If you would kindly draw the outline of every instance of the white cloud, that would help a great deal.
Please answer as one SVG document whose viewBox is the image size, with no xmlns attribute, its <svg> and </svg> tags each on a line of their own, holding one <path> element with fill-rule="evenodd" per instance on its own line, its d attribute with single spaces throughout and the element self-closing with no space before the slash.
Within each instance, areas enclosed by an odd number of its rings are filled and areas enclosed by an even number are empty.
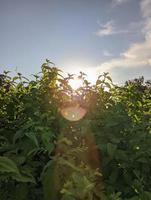
<svg viewBox="0 0 151 200">
<path fill-rule="evenodd" d="M 103 52 L 102 52 L 105 57 L 109 57 L 113 56 L 113 54 L 107 50 L 103 50 Z"/>
<path fill-rule="evenodd" d="M 132 67 L 130 68 L 145 67 L 150 66 L 151 68 L 151 0 L 142 0 L 140 4 L 141 11 L 144 23 L 143 31 L 144 33 L 144 41 L 133 44 L 130 45 L 129 49 L 122 53 L 120 57 L 113 59 L 112 59 L 107 62 L 102 63 L 99 67 L 100 71 L 104 71 L 109 70 L 107 71 L 113 70 L 113 69 L 118 67 L 123 68 L 121 67 L 125 68 Z"/>
<path fill-rule="evenodd" d="M 115 27 L 114 29 L 114 23 L 112 19 L 111 21 L 109 21 L 103 25 L 100 25 L 100 29 L 96 32 L 96 35 L 102 37 L 100 36 L 105 36 L 114 34 L 115 30 L 114 31 Z"/>
<path fill-rule="evenodd" d="M 143 17 L 146 18 L 148 18 L 149 17 L 150 19 L 151 15 L 151 0 L 142 0 L 140 4 Z"/>
<path fill-rule="evenodd" d="M 127 2 L 131 0 L 113 0 L 112 2 L 113 6 L 117 6 Z"/>
<path fill-rule="evenodd" d="M 101 24 L 99 23 L 100 28 L 99 29 L 95 34 L 100 37 L 108 36 L 116 34 L 123 34 L 136 32 L 136 30 L 135 30 L 131 27 L 128 29 L 117 29 L 115 25 L 115 22 L 112 20 L 109 21 L 104 24 Z M 138 25 L 136 22 L 135 26 Z"/>
</svg>

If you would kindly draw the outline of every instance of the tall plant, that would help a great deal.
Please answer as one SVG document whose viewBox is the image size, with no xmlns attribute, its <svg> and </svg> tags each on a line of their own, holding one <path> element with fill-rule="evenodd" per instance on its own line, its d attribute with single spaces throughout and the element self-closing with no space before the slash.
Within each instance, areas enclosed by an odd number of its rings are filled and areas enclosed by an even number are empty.
<svg viewBox="0 0 151 200">
<path fill-rule="evenodd" d="M 61 71 L 52 63 L 48 59 L 42 66 L 41 73 L 34 75 L 31 81 L 19 73 L 12 77 L 8 71 L 4 71 L 0 76 L 0 198 L 4 200 L 35 200 L 50 199 L 54 200 L 58 199 L 96 199 L 119 200 L 151 200 L 151 179 L 149 175 L 151 172 L 151 153 L 150 149 L 151 139 L 151 81 L 145 82 L 143 78 L 128 81 L 122 86 L 115 86 L 107 72 L 98 77 L 96 84 L 92 85 L 87 81 L 85 74 L 81 72 L 79 76 L 83 81 L 83 86 L 74 92 L 68 82 L 73 76 L 69 74 L 67 77 L 63 77 Z M 60 113 L 60 108 L 66 106 L 71 103 L 73 98 L 80 102 L 81 106 L 88 110 L 85 117 L 77 123 L 72 123 L 65 120 Z M 91 141 L 95 138 L 95 142 L 99 153 L 100 166 L 102 177 L 96 168 L 90 167 L 87 162 L 83 162 L 81 156 L 85 157 L 87 150 L 88 143 L 82 146 L 80 141 L 84 138 Z M 59 186 L 57 183 L 59 174 L 63 176 Z M 77 131 L 72 133 L 71 126 Z M 57 153 L 57 147 L 61 148 Z M 78 141 L 75 137 L 79 137 Z M 59 195 L 56 199 L 55 195 Z"/>
</svg>

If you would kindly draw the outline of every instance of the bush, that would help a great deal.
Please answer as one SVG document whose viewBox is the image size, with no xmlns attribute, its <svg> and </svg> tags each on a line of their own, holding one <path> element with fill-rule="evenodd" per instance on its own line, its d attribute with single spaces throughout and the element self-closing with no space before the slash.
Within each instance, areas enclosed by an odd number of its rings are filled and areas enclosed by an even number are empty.
<svg viewBox="0 0 151 200">
<path fill-rule="evenodd" d="M 86 79 L 85 74 L 81 72 L 80 77 L 83 81 L 83 86 L 75 93 L 69 85 L 69 81 L 72 77 L 72 74 L 65 77 L 61 76 L 61 71 L 54 66 L 50 66 L 51 62 L 48 60 L 42 66 L 42 70 L 41 74 L 34 75 L 34 80 L 29 80 L 20 73 L 13 77 L 9 76 L 9 72 L 4 71 L 0 76 L 0 197 L 4 200 L 39 200 L 46 199 L 59 200 L 96 199 L 119 200 L 151 200 L 151 151 L 150 147 L 151 141 L 151 81 L 144 82 L 144 77 L 126 82 L 125 85 L 120 87 L 113 84 L 110 76 L 106 73 L 99 77 L 95 85 L 91 85 Z M 81 141 L 83 134 L 95 137 L 97 148 L 101 162 L 100 166 L 102 177 L 99 183 L 103 182 L 102 190 L 96 192 L 96 177 L 101 175 L 99 171 L 90 169 L 89 166 L 82 162 L 78 164 L 71 158 L 79 159 L 84 146 L 75 145 L 70 149 L 73 140 L 67 136 L 77 134 Z M 86 116 L 78 122 L 69 122 L 62 117 L 59 111 L 60 108 L 73 102 L 73 100 L 79 102 L 81 106 L 87 110 Z M 64 169 L 72 169 L 72 173 L 63 183 L 59 188 L 59 197 L 55 196 L 54 178 L 56 162 L 60 163 L 58 170 L 62 175 Z M 57 156 L 56 150 L 58 142 L 64 143 L 62 156 Z M 67 146 L 72 152 L 68 159 L 64 159 Z M 62 130 L 66 130 L 66 134 L 62 134 Z M 76 131 L 71 132 L 71 127 Z"/>
</svg>

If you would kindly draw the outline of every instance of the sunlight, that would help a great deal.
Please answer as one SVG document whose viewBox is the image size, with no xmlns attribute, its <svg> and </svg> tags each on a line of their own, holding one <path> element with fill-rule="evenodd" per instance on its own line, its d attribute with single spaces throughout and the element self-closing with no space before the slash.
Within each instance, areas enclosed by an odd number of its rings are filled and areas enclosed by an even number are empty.
<svg viewBox="0 0 151 200">
<path fill-rule="evenodd" d="M 99 77 L 99 73 L 98 70 L 96 66 L 87 66 L 86 68 L 86 64 L 82 64 L 76 63 L 78 64 L 72 63 L 66 63 L 63 68 L 67 73 L 76 74 L 75 79 L 69 81 L 69 83 L 74 90 L 75 90 L 81 86 L 82 84 L 82 80 L 78 79 L 77 76 L 78 76 L 80 71 L 85 73 L 87 75 L 86 78 L 91 84 L 95 84 L 95 80 L 96 82 L 98 75 Z"/>
<path fill-rule="evenodd" d="M 83 83 L 82 79 L 81 79 L 77 77 L 76 77 L 73 79 L 69 80 L 69 85 L 73 88 L 71 89 L 75 90 L 81 87 Z"/>
</svg>

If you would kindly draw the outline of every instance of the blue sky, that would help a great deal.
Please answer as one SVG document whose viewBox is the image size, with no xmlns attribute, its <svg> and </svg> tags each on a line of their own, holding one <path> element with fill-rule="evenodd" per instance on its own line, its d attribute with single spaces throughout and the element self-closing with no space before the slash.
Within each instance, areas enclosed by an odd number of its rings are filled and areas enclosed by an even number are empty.
<svg viewBox="0 0 151 200">
<path fill-rule="evenodd" d="M 135 78 L 144 75 L 146 79 L 151 79 L 151 0 L 64 0 L 0 0 L 0 71 L 7 70 L 14 71 L 17 66 L 17 71 L 22 73 L 26 76 L 40 71 L 40 66 L 47 58 L 56 63 L 56 65 L 67 72 L 75 72 L 82 71 L 86 72 L 91 80 L 95 79 L 100 73 L 108 71 L 112 76 L 115 83 L 123 83 L 125 80 Z"/>
</svg>

